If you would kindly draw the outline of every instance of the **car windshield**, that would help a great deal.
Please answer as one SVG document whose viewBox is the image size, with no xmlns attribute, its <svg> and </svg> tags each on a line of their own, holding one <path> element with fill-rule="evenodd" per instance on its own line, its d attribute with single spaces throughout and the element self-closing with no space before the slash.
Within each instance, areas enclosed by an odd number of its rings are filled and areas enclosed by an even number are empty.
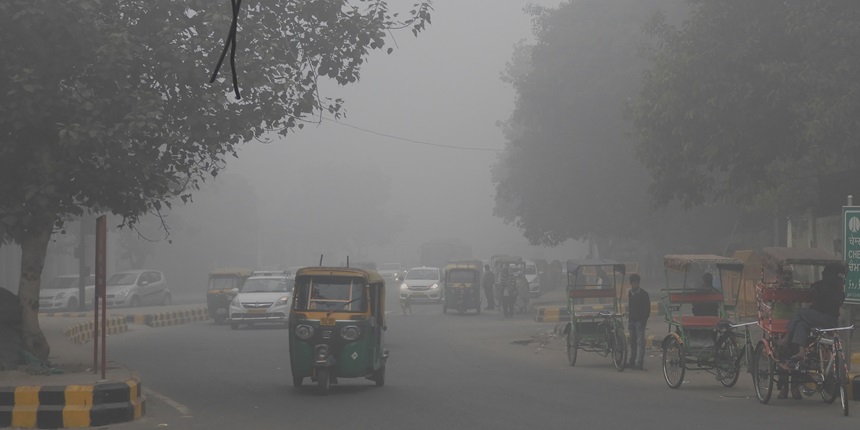
<svg viewBox="0 0 860 430">
<path fill-rule="evenodd" d="M 107 286 L 128 285 L 134 284 L 138 276 L 138 273 L 117 273 L 112 276 L 108 279 L 106 284 Z"/>
<path fill-rule="evenodd" d="M 290 292 L 285 278 L 254 279 L 253 278 L 247 280 L 241 293 L 273 292 Z"/>
<path fill-rule="evenodd" d="M 382 271 L 393 271 L 400 270 L 401 268 L 400 264 L 398 263 L 385 263 L 380 265 L 379 270 Z"/>
<path fill-rule="evenodd" d="M 405 279 L 410 280 L 439 280 L 439 273 L 437 269 L 432 269 L 424 268 L 422 269 L 410 269 L 407 273 Z"/>
<path fill-rule="evenodd" d="M 57 277 L 51 280 L 48 285 L 43 288 L 47 289 L 62 289 L 73 288 L 78 287 L 79 283 L 79 278 L 76 276 L 64 276 L 60 277 Z M 91 285 L 95 284 L 92 275 L 85 280 L 85 285 Z"/>
<path fill-rule="evenodd" d="M 472 270 L 457 269 L 453 269 L 448 271 L 447 279 L 449 283 L 475 283 L 477 279 L 477 272 Z"/>
<path fill-rule="evenodd" d="M 309 310 L 352 312 L 363 312 L 367 310 L 366 283 L 362 278 L 352 278 L 328 276 L 329 277 L 314 277 L 302 279 L 296 288 L 296 310 Z"/>
</svg>

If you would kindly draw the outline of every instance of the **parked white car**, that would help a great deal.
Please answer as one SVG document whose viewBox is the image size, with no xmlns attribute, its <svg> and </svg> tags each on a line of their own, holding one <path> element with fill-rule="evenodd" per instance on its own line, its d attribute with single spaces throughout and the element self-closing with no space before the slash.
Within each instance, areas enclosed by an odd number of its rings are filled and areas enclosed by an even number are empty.
<svg viewBox="0 0 860 430">
<path fill-rule="evenodd" d="M 79 275 L 75 274 L 61 275 L 54 278 L 40 289 L 39 309 L 45 311 L 52 311 L 61 310 L 71 312 L 79 310 L 80 299 L 79 282 Z M 94 275 L 90 275 L 86 278 L 85 285 L 85 306 L 88 308 L 92 307 L 95 288 L 95 279 Z"/>
<path fill-rule="evenodd" d="M 293 281 L 286 272 L 259 275 L 252 276 L 246 280 L 241 292 L 234 298 L 230 305 L 227 320 L 233 330 L 238 329 L 242 323 L 250 326 L 256 323 L 276 323 L 287 324 L 292 295 Z"/>
<path fill-rule="evenodd" d="M 530 260 L 526 260 L 525 269 L 525 277 L 528 283 L 530 296 L 533 297 L 538 297 L 541 293 L 540 278 L 536 263 Z"/>
<path fill-rule="evenodd" d="M 171 301 L 171 295 L 164 275 L 161 271 L 151 270 L 131 270 L 117 273 L 109 277 L 106 283 L 106 306 L 118 306 L 135 307 L 143 305 L 169 305 Z"/>
</svg>

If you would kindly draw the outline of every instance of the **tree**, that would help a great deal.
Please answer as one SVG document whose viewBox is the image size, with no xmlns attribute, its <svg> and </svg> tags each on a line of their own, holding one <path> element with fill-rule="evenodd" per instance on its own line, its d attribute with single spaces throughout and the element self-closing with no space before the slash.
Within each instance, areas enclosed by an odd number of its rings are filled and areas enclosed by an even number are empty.
<svg viewBox="0 0 860 430">
<path fill-rule="evenodd" d="M 660 218 L 649 210 L 651 206 L 647 193 L 647 174 L 635 155 L 631 141 L 627 138 L 624 108 L 627 99 L 636 95 L 639 88 L 641 73 L 646 64 L 637 54 L 637 46 L 642 37 L 641 28 L 656 8 L 677 5 L 673 0 L 628 0 L 613 2 L 584 0 L 566 2 L 555 8 L 532 7 L 527 11 L 533 16 L 535 45 L 518 44 L 502 78 L 516 90 L 515 110 L 504 125 L 506 148 L 493 169 L 493 180 L 496 185 L 494 213 L 509 223 L 516 224 L 531 243 L 554 246 L 567 240 L 595 236 L 607 243 L 612 239 L 636 237 L 643 231 L 643 226 Z"/>
<path fill-rule="evenodd" d="M 860 4 L 849 1 L 784 2 L 775 0 L 748 2 L 720 2 L 689 0 L 690 14 L 681 26 L 671 26 L 658 14 L 646 28 L 659 42 L 646 53 L 650 62 L 639 96 L 629 107 L 639 141 L 638 153 L 654 181 L 651 191 L 661 204 L 677 199 L 687 207 L 723 201 L 775 215 L 800 214 L 816 205 L 819 178 L 831 172 L 856 169 L 860 156 L 856 137 L 860 131 L 860 82 L 857 78 L 860 64 L 855 54 L 860 47 Z"/>
<path fill-rule="evenodd" d="M 49 349 L 39 326 L 37 315 L 40 277 L 48 241 L 54 228 L 61 228 L 68 218 L 87 212 L 113 212 L 129 227 L 144 213 L 160 213 L 175 198 L 187 201 L 202 179 L 217 175 L 230 155 L 235 156 L 237 145 L 273 131 L 285 136 L 317 112 L 342 113 L 343 100 L 320 98 L 317 85 L 322 77 L 344 85 L 359 80 L 361 66 L 371 50 L 385 48 L 390 29 L 408 27 L 416 34 L 430 21 L 430 2 L 420 3 L 402 20 L 388 10 L 387 1 L 280 0 L 244 3 L 236 45 L 243 99 L 232 99 L 230 81 L 222 76 L 211 85 L 205 81 L 217 58 L 219 36 L 225 36 L 232 10 L 212 9 L 211 2 L 200 0 L 8 0 L 0 3 L 0 95 L 0 235 L 22 246 L 22 272 L 19 291 L 24 317 L 23 338 L 28 348 L 40 358 L 47 358 Z"/>
</svg>

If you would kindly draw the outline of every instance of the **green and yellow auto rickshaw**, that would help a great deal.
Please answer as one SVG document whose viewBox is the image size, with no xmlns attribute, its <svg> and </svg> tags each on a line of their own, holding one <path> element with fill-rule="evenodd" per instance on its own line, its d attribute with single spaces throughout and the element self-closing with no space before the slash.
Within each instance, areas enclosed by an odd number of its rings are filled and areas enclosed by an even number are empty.
<svg viewBox="0 0 860 430">
<path fill-rule="evenodd" d="M 481 310 L 481 296 L 480 283 L 482 271 L 479 263 L 465 262 L 467 263 L 454 263 L 448 264 L 445 268 L 443 276 L 443 285 L 445 297 L 443 303 L 443 313 L 447 313 L 448 309 L 457 310 L 460 314 L 464 313 L 468 310 L 473 309 L 480 314 Z"/>
<path fill-rule="evenodd" d="M 385 384 L 385 368 L 388 352 L 383 346 L 385 323 L 385 298 L 384 281 L 378 272 L 348 267 L 306 267 L 298 271 L 295 281 L 293 305 L 289 320 L 289 345 L 291 369 L 294 386 L 301 386 L 306 376 L 315 381 L 321 394 L 327 394 L 331 384 L 338 384 L 338 379 L 364 377 L 375 382 L 378 387 Z"/>
<path fill-rule="evenodd" d="M 207 288 L 207 304 L 208 314 L 210 318 L 214 319 L 217 324 L 222 324 L 227 318 L 230 303 L 242 288 L 246 279 L 252 275 L 253 271 L 249 269 L 236 267 L 228 267 L 212 270 L 209 274 L 209 278 Z"/>
</svg>

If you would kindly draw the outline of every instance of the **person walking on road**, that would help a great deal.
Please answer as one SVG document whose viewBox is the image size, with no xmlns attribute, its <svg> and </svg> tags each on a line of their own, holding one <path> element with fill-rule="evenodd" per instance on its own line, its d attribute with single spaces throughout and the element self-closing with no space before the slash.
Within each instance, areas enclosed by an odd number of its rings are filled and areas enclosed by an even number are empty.
<svg viewBox="0 0 860 430">
<path fill-rule="evenodd" d="M 629 280 L 631 288 L 628 293 L 628 324 L 630 352 L 628 365 L 631 369 L 638 370 L 644 370 L 645 342 L 645 329 L 650 313 L 651 306 L 649 294 L 640 287 L 640 276 L 637 274 L 631 274 Z"/>
<path fill-rule="evenodd" d="M 516 280 L 510 271 L 509 267 L 505 266 L 502 270 L 501 277 L 501 282 L 500 299 L 505 318 L 514 318 L 514 311 L 518 293 L 517 289 Z"/>
<path fill-rule="evenodd" d="M 486 298 L 487 303 L 486 310 L 494 310 L 495 308 L 494 292 L 495 278 L 494 274 L 490 270 L 490 266 L 486 264 L 484 266 L 484 272 L 482 280 L 482 284 L 483 288 Z"/>
</svg>

